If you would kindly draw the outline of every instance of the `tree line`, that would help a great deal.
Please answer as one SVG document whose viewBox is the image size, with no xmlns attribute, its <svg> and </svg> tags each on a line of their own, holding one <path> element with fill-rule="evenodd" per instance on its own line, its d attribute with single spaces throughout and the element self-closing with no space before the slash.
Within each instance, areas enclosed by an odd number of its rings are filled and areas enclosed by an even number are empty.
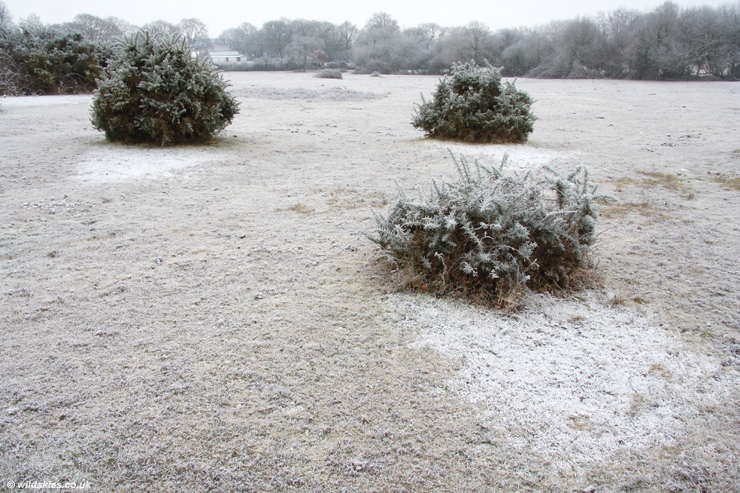
<svg viewBox="0 0 740 493">
<path fill-rule="evenodd" d="M 4 3 L 0 0 L 0 94 L 88 92 L 121 38 L 142 29 L 154 33 L 181 35 L 196 51 L 204 53 L 218 45 L 243 54 L 243 63 L 229 67 L 246 70 L 340 68 L 361 72 L 438 74 L 446 72 L 453 63 L 471 61 L 500 67 L 504 76 L 551 78 L 607 78 L 653 80 L 679 80 L 703 77 L 727 80 L 740 80 L 740 2 L 717 7 L 682 8 L 669 1 L 649 12 L 625 9 L 532 27 L 492 30 L 480 21 L 459 27 L 448 27 L 427 23 L 404 29 L 387 13 L 374 13 L 362 28 L 348 22 L 340 24 L 303 19 L 291 20 L 283 18 L 267 22 L 259 28 L 247 22 L 226 30 L 212 39 L 204 23 L 192 17 L 174 24 L 161 20 L 135 27 L 123 19 L 80 14 L 64 24 L 44 25 L 35 15 L 15 23 Z"/>
<path fill-rule="evenodd" d="M 348 22 L 338 25 L 324 22 L 282 19 L 265 23 L 260 30 L 247 22 L 225 31 L 215 41 L 246 56 L 253 66 L 264 67 L 266 59 L 286 68 L 329 65 L 338 68 L 353 68 L 362 72 L 443 74 L 453 63 L 473 61 L 481 65 L 486 61 L 500 68 L 505 76 L 552 78 L 605 78 L 668 80 L 708 77 L 730 80 L 740 79 L 740 2 L 719 7 L 681 8 L 673 2 L 667 2 L 650 12 L 621 9 L 591 17 L 552 22 L 541 26 L 494 30 L 479 21 L 461 27 L 444 27 L 430 22 L 402 30 L 397 21 L 385 13 L 375 13 L 361 29 Z"/>
</svg>

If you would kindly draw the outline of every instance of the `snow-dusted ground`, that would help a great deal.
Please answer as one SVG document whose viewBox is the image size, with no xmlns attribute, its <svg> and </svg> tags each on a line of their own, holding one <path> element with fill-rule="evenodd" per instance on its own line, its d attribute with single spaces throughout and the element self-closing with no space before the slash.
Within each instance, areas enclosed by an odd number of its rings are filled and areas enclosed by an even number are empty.
<svg viewBox="0 0 740 493">
<path fill-rule="evenodd" d="M 75 105 L 82 104 L 90 105 L 92 98 L 90 95 L 65 95 L 61 96 L 29 96 L 7 97 L 0 97 L 0 106 L 8 107 L 39 106 Z"/>
<path fill-rule="evenodd" d="M 430 304 L 406 322 L 420 334 L 415 346 L 428 346 L 461 363 L 460 374 L 450 386 L 472 402 L 478 403 L 489 427 L 519 446 L 533 449 L 554 462 L 605 462 L 622 451 L 639 451 L 658 446 L 675 447 L 700 417 L 705 407 L 731 397 L 740 382 L 737 375 L 722 374 L 722 358 L 698 353 L 673 333 L 629 308 L 609 307 L 603 299 L 591 294 L 582 299 L 562 300 L 543 297 L 536 310 L 511 317 L 503 317 L 466 307 L 449 307 L 442 303 Z"/>
<path fill-rule="evenodd" d="M 462 491 L 738 491 L 740 352 L 739 194 L 735 185 L 739 170 L 737 84 L 519 80 L 516 85 L 534 97 L 535 129 L 528 144 L 515 146 L 462 145 L 425 140 L 409 123 L 420 92 L 430 95 L 437 77 L 346 75 L 342 81 L 291 73 L 229 73 L 242 111 L 214 145 L 166 149 L 112 145 L 90 127 L 90 96 L 7 98 L 0 100 L 0 462 L 0 480 L 89 480 L 97 491 L 157 490 Z M 448 149 L 494 166 L 508 153 L 508 170 L 521 172 L 547 164 L 562 171 L 586 165 L 593 181 L 620 201 L 602 208 L 596 253 L 604 287 L 566 297 L 530 296 L 523 311 L 506 315 L 452 300 L 392 291 L 374 261 L 378 253 L 361 233 L 373 227 L 372 212 L 393 200 L 396 179 L 407 188 L 426 187 L 431 179 L 455 177 Z"/>
<path fill-rule="evenodd" d="M 174 177 L 176 172 L 184 168 L 217 160 L 218 152 L 210 152 L 206 149 L 192 148 L 165 149 L 161 148 L 139 148 L 123 146 L 118 146 L 117 152 L 111 153 L 109 147 L 92 150 L 82 156 L 77 165 L 78 174 L 74 177 L 84 183 L 99 184 L 129 181 L 142 178 L 147 179 L 169 178 Z"/>
</svg>

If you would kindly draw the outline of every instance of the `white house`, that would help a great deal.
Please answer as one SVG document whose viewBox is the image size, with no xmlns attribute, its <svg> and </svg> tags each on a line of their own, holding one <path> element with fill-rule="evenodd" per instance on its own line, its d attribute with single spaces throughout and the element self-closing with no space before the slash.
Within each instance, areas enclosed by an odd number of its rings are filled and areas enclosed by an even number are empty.
<svg viewBox="0 0 740 493">
<path fill-rule="evenodd" d="M 225 64 L 241 62 L 242 60 L 246 61 L 246 57 L 238 52 L 236 51 L 208 51 L 209 55 L 214 63 L 219 64 Z"/>
</svg>

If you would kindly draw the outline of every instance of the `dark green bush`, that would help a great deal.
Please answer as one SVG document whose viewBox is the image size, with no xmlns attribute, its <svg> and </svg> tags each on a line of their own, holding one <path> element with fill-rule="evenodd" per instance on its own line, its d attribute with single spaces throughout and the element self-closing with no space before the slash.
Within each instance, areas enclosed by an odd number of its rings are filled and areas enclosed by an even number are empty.
<svg viewBox="0 0 740 493">
<path fill-rule="evenodd" d="M 423 130 L 428 137 L 483 143 L 514 143 L 526 141 L 528 134 L 532 132 L 535 118 L 530 112 L 532 100 L 526 93 L 518 91 L 512 83 L 502 83 L 499 70 L 489 65 L 481 67 L 473 62 L 452 64 L 451 76 L 445 76 L 439 83 L 431 101 L 422 100 L 412 121 L 412 125 Z"/>
<path fill-rule="evenodd" d="M 0 32 L 0 94 L 7 95 L 38 94 L 72 94 L 92 92 L 96 86 L 96 80 L 102 73 L 99 61 L 99 50 L 92 44 L 84 42 L 80 34 L 62 34 L 51 29 L 44 28 L 33 32 L 9 28 Z"/>
<path fill-rule="evenodd" d="M 389 208 L 388 216 L 376 215 L 376 229 L 369 237 L 389 254 L 407 275 L 407 285 L 443 294 L 458 292 L 493 304 L 512 293 L 530 289 L 563 289 L 575 286 L 590 266 L 589 252 L 596 239 L 595 226 L 597 215 L 594 205 L 596 187 L 589 185 L 587 171 L 581 168 L 564 178 L 547 167 L 523 177 L 503 175 L 502 168 L 487 168 L 476 161 L 474 171 L 462 157 L 455 161 L 460 178 L 454 183 L 434 183 L 429 198 L 413 201 L 402 190 L 398 202 Z"/>
<path fill-rule="evenodd" d="M 210 61 L 193 56 L 191 48 L 180 38 L 152 36 L 147 32 L 140 32 L 122 42 L 106 70 L 107 77 L 99 82 L 93 99 L 92 122 L 96 129 L 104 131 L 108 139 L 129 143 L 153 143 L 159 145 L 176 144 L 207 140 L 230 124 L 238 110 L 238 103 L 226 90 L 227 85 Z"/>
</svg>

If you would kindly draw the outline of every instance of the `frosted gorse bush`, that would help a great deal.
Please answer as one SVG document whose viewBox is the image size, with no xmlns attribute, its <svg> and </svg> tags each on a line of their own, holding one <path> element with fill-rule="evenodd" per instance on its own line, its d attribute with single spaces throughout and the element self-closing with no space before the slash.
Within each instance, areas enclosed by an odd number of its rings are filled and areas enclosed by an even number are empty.
<svg viewBox="0 0 740 493">
<path fill-rule="evenodd" d="M 503 82 L 499 70 L 489 65 L 482 67 L 473 62 L 452 64 L 451 75 L 444 77 L 438 84 L 432 100 L 427 101 L 422 97 L 422 104 L 418 105 L 412 123 L 414 127 L 422 129 L 428 137 L 473 142 L 498 143 L 516 143 L 526 141 L 529 133 L 533 132 L 533 123 L 536 118 L 530 112 L 532 100 L 526 93 L 517 90 L 513 83 Z"/>
<path fill-rule="evenodd" d="M 238 110 L 238 102 L 226 91 L 227 85 L 209 60 L 194 56 L 190 47 L 182 38 L 151 35 L 147 32 L 140 32 L 118 44 L 116 55 L 106 70 L 106 77 L 98 82 L 93 101 L 92 122 L 95 128 L 105 132 L 107 139 L 131 143 L 153 143 L 159 145 L 176 144 L 207 140 L 230 124 Z"/>
<path fill-rule="evenodd" d="M 594 201 L 604 198 L 594 195 L 596 188 L 589 183 L 587 170 L 579 168 L 566 177 L 547 167 L 521 177 L 503 174 L 504 161 L 499 168 L 485 166 L 476 161 L 472 167 L 464 157 L 453 157 L 459 176 L 457 182 L 433 182 L 428 196 L 412 199 L 401 189 L 398 201 L 389 208 L 386 215 L 376 214 L 376 228 L 369 236 L 406 274 L 409 286 L 439 293 L 459 293 L 493 303 L 514 293 L 520 293 L 530 289 L 564 289 L 574 287 L 591 265 L 589 254 L 596 239 L 595 228 L 597 217 Z"/>
</svg>

